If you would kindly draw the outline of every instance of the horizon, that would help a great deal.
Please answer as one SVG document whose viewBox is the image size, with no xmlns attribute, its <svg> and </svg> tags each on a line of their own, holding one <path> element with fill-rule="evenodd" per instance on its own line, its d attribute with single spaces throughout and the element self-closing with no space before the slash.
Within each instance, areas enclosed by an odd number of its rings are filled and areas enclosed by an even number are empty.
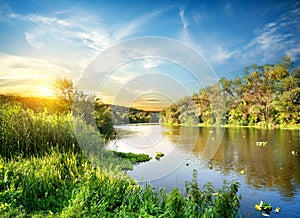
<svg viewBox="0 0 300 218">
<path fill-rule="evenodd" d="M 276 63 L 282 56 L 289 56 L 298 67 L 300 62 L 300 3 L 296 1 L 257 1 L 246 2 L 240 1 L 204 2 L 190 1 L 185 2 L 175 1 L 153 2 L 141 1 L 131 5 L 127 2 L 112 2 L 50 1 L 36 2 L 32 0 L 26 1 L 0 1 L 0 94 L 12 94 L 26 96 L 38 96 L 51 97 L 52 93 L 50 85 L 58 76 L 70 79 L 75 83 L 79 83 L 84 74 L 96 58 L 114 46 L 132 39 L 142 37 L 153 36 L 175 40 L 189 47 L 201 56 L 205 66 L 208 70 L 206 77 L 197 82 L 191 72 L 179 63 L 166 59 L 148 56 L 135 60 L 129 60 L 118 66 L 106 76 L 104 82 L 100 84 L 92 91 L 102 98 L 104 103 L 131 106 L 151 110 L 166 107 L 182 97 L 192 93 L 198 93 L 199 89 L 208 84 L 205 80 L 212 76 L 214 82 L 222 77 L 233 79 L 242 75 L 244 68 L 253 64 L 259 65 Z M 157 52 L 163 55 L 163 50 Z"/>
</svg>

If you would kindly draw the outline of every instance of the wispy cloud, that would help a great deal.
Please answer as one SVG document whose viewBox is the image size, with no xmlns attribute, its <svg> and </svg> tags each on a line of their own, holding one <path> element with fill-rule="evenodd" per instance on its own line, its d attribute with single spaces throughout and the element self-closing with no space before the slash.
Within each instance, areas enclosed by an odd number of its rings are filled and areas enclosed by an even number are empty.
<svg viewBox="0 0 300 218">
<path fill-rule="evenodd" d="M 180 8 L 179 11 L 178 15 L 179 15 L 182 27 L 181 29 L 180 36 L 180 40 L 184 42 L 185 43 L 190 46 L 198 52 L 203 55 L 203 47 L 197 43 L 194 42 L 192 35 L 189 30 L 189 24 L 188 20 L 185 15 L 185 10 L 184 8 Z M 194 17 L 193 19 L 195 19 Z"/>
<path fill-rule="evenodd" d="M 160 59 L 147 58 L 145 59 L 144 59 L 143 63 L 143 67 L 145 70 L 154 68 L 162 64 L 164 62 Z"/>
<path fill-rule="evenodd" d="M 231 13 L 233 8 L 232 9 L 232 5 L 230 1 L 227 1 L 227 2 L 224 9 L 225 9 L 226 13 L 229 14 Z"/>
<path fill-rule="evenodd" d="M 180 8 L 178 15 L 179 15 L 181 22 L 182 26 L 181 39 L 185 42 L 190 42 L 191 40 L 190 33 L 189 35 L 188 28 L 188 24 L 189 26 L 187 19 L 185 17 L 185 10 L 182 8 Z"/>
<path fill-rule="evenodd" d="M 135 33 L 145 24 L 170 8 L 167 8 L 147 13 L 127 23 L 120 21 L 120 25 L 116 27 L 108 24 L 101 21 L 101 17 L 94 16 L 89 14 L 82 14 L 85 12 L 69 11 L 59 13 L 45 14 L 47 15 L 37 14 L 30 14 L 24 15 L 11 12 L 7 14 L 7 17 L 11 19 L 26 23 L 27 26 L 29 26 L 25 32 L 25 38 L 29 44 L 38 49 L 46 47 L 54 41 L 62 42 L 78 46 L 84 45 L 88 48 L 98 52 L 101 51 L 109 46 L 113 43 L 124 39 L 127 37 L 131 36 Z"/>
<path fill-rule="evenodd" d="M 300 12 L 299 8 L 292 10 L 287 12 L 283 14 L 277 19 L 270 22 L 256 29 L 254 33 L 255 37 L 248 43 L 244 47 L 239 53 L 240 57 L 244 60 L 259 60 L 262 62 L 266 62 L 271 61 L 278 58 L 278 54 L 291 56 L 291 58 L 295 60 L 300 58 L 300 50 L 298 49 L 300 46 L 300 38 L 298 37 L 300 33 Z"/>
<path fill-rule="evenodd" d="M 215 54 L 212 58 L 213 61 L 215 62 L 222 63 L 233 56 L 236 52 L 235 51 L 231 51 L 231 52 L 225 50 L 223 46 L 217 46 L 215 53 Z"/>
<path fill-rule="evenodd" d="M 118 41 L 123 39 L 133 34 L 138 31 L 139 28 L 144 24 L 150 21 L 154 18 L 158 16 L 164 12 L 168 10 L 173 7 L 169 7 L 171 8 L 167 8 L 151 12 L 141 16 L 134 20 L 130 22 L 126 25 L 122 26 L 119 31 L 116 31 L 115 34 L 112 34 L 112 37 L 114 41 Z"/>
<path fill-rule="evenodd" d="M 94 21 L 90 20 L 92 16 L 74 16 L 73 13 L 64 14 L 61 18 L 56 17 L 56 14 L 45 15 L 35 14 L 24 15 L 12 13 L 7 16 L 12 19 L 17 20 L 24 23 L 28 25 L 28 27 L 24 34 L 26 39 L 29 44 L 36 48 L 40 49 L 50 45 L 54 42 L 62 42 L 70 44 L 77 46 L 84 45 L 91 49 L 98 51 L 98 50 L 103 48 L 106 45 L 111 42 L 108 31 L 100 25 L 96 25 Z"/>
<path fill-rule="evenodd" d="M 37 14 L 22 15 L 15 13 L 12 13 L 8 14 L 8 17 L 12 19 L 17 19 L 34 23 L 38 24 L 51 25 L 69 26 L 70 24 L 71 23 L 66 20 L 62 19 L 52 16 L 46 17 L 48 16 L 44 16 Z"/>
</svg>

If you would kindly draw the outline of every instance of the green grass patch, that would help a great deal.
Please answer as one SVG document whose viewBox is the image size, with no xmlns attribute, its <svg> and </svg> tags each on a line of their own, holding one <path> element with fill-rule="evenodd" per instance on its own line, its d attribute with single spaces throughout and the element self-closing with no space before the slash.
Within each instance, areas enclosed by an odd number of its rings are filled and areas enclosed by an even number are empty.
<svg viewBox="0 0 300 218">
<path fill-rule="evenodd" d="M 125 153 L 127 152 L 123 152 L 113 151 L 113 152 L 116 156 L 130 160 L 130 162 L 134 164 L 135 163 L 146 162 L 152 159 L 148 154 L 136 154 L 131 152 Z"/>
</svg>

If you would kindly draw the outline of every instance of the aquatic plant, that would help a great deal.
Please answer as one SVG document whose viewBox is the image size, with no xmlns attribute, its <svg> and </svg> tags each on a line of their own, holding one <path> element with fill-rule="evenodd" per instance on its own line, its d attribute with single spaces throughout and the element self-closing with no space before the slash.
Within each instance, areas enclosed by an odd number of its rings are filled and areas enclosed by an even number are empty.
<svg viewBox="0 0 300 218">
<path fill-rule="evenodd" d="M 162 152 L 156 152 L 155 159 L 160 160 L 160 158 L 164 156 L 164 153 Z"/>
<path fill-rule="evenodd" d="M 151 160 L 151 157 L 147 154 L 136 154 L 131 152 L 125 153 L 127 152 L 123 152 L 113 151 L 113 153 L 119 157 L 127 159 L 131 161 L 131 163 L 135 163 L 144 162 Z"/>
<path fill-rule="evenodd" d="M 270 214 L 271 210 L 272 212 L 272 207 L 269 203 L 261 201 L 259 203 L 255 204 L 255 209 L 263 214 L 268 214 L 266 215 Z"/>
<path fill-rule="evenodd" d="M 281 209 L 278 207 L 276 207 L 274 211 L 277 213 L 279 213 Z"/>
<path fill-rule="evenodd" d="M 256 146 L 260 146 L 264 147 L 267 146 L 267 141 L 257 141 L 256 144 Z"/>
</svg>

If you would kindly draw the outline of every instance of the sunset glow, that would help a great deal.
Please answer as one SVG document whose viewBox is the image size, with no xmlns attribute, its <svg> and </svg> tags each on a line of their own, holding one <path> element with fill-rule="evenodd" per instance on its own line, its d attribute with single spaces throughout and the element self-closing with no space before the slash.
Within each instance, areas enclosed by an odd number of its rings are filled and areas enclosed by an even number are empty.
<svg viewBox="0 0 300 218">
<path fill-rule="evenodd" d="M 36 87 L 38 88 L 37 95 L 37 96 L 46 97 L 54 97 L 53 91 L 47 86 L 38 86 L 40 87 Z"/>
</svg>

